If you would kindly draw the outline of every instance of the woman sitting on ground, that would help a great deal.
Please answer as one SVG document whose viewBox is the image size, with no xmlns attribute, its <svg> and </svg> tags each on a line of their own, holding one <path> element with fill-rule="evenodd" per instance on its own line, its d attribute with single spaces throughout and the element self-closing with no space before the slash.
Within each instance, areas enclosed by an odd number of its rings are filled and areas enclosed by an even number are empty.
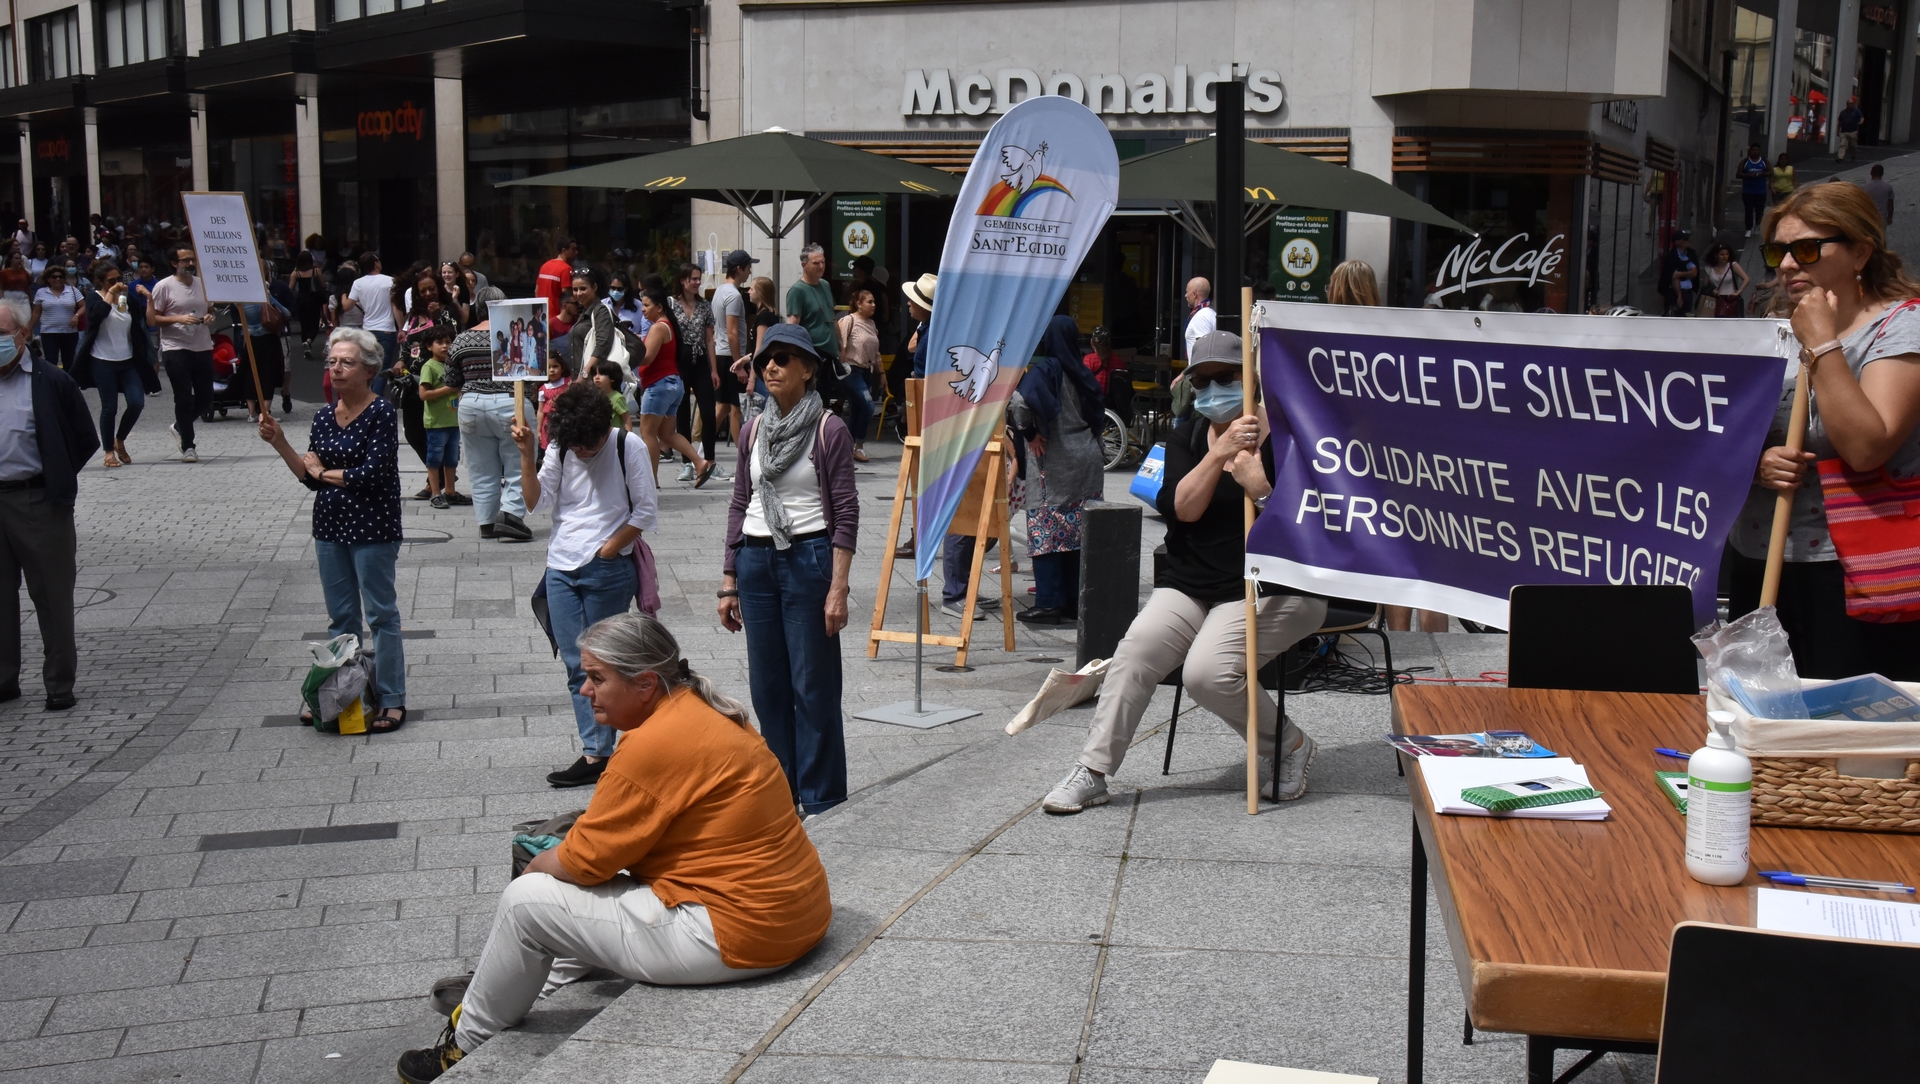
<svg viewBox="0 0 1920 1084">
<path fill-rule="evenodd" d="M 1243 411 L 1241 340 L 1229 332 L 1212 332 L 1197 338 L 1185 375 L 1195 392 L 1194 409 L 1170 434 L 1156 507 L 1167 523 L 1167 555 L 1150 598 L 1115 651 L 1102 684 L 1091 729 L 1078 763 L 1043 801 L 1048 813 L 1071 814 L 1109 801 L 1107 778 L 1119 768 L 1159 680 L 1178 669 L 1191 698 L 1244 735 L 1247 703 L 1243 500 L 1249 494 L 1257 503 L 1272 494 L 1272 449 L 1263 420 Z M 1257 657 L 1262 666 L 1324 623 L 1327 601 L 1263 585 L 1257 611 Z M 1259 752 L 1265 773 L 1279 745 L 1280 800 L 1298 799 L 1304 792 L 1315 743 L 1288 719 L 1283 740 L 1276 743 L 1276 705 L 1263 691 L 1259 698 Z"/>
<path fill-rule="evenodd" d="M 629 613 L 596 623 L 579 640 L 587 697 L 599 725 L 624 733 L 584 814 L 557 847 L 539 854 L 501 895 L 492 929 L 463 999 L 436 1045 L 403 1053 L 397 1070 L 407 1084 L 428 1083 L 502 1029 L 520 1024 L 542 990 L 603 967 L 632 980 L 661 985 L 703 985 L 757 977 L 785 968 L 809 951 L 826 933 L 832 914 L 828 883 L 817 852 L 801 826 L 781 767 L 747 721 L 746 709 L 693 672 L 667 628 L 643 613 Z"/>
</svg>

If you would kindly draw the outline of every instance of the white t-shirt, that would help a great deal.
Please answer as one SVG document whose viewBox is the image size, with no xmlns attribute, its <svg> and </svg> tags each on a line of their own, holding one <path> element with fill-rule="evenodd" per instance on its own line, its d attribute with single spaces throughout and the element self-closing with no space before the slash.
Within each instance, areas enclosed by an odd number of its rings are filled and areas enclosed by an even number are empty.
<svg viewBox="0 0 1920 1084">
<path fill-rule="evenodd" d="M 367 274 L 357 279 L 352 285 L 349 295 L 363 313 L 361 327 L 370 332 L 396 332 L 392 309 L 392 278 L 384 274 Z"/>
<path fill-rule="evenodd" d="M 78 334 L 79 330 L 74 325 L 75 315 L 83 299 L 80 290 L 68 284 L 57 294 L 45 287 L 37 289 L 32 300 L 41 307 L 40 334 Z"/>
<path fill-rule="evenodd" d="M 108 361 L 124 361 L 132 358 L 129 334 L 131 327 L 131 315 L 116 306 L 109 306 L 107 315 L 99 328 L 92 346 L 92 353 L 95 358 Z"/>
<path fill-rule="evenodd" d="M 1195 342 L 1201 336 L 1217 330 L 1217 314 L 1211 306 L 1204 306 L 1194 312 L 1187 325 L 1185 335 L 1186 356 L 1190 359 Z"/>
<path fill-rule="evenodd" d="M 742 527 L 744 535 L 765 538 L 773 536 L 761 508 L 760 494 L 770 486 L 772 494 L 785 506 L 790 522 L 790 535 L 794 536 L 827 530 L 818 474 L 810 458 L 819 430 L 816 426 L 800 456 L 774 483 L 768 483 L 764 477 L 760 450 L 756 439 L 750 462 L 751 491 Z"/>
<path fill-rule="evenodd" d="M 715 325 L 715 352 L 717 356 L 735 357 L 729 338 L 728 321 L 729 314 L 741 320 L 743 330 L 751 335 L 752 328 L 746 321 L 744 301 L 740 289 L 733 283 L 729 281 L 721 284 L 715 291 L 711 304 Z"/>
<path fill-rule="evenodd" d="M 625 524 L 647 531 L 656 529 L 657 498 L 647 448 L 640 438 L 610 429 L 608 441 L 591 458 L 583 458 L 573 449 L 550 448 L 538 474 L 540 498 L 532 511 L 552 513 L 552 527 L 547 567 L 562 571 L 575 571 L 595 559 L 599 547 Z M 621 479 L 619 452 L 613 441 L 626 439 L 625 459 L 626 477 Z M 630 545 L 621 554 L 632 554 Z"/>
</svg>

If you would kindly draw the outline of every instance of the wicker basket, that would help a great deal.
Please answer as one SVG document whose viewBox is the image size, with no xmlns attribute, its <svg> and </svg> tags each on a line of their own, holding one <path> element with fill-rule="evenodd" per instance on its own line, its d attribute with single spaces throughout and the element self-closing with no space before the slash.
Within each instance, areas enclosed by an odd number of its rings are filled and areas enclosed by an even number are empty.
<svg viewBox="0 0 1920 1084">
<path fill-rule="evenodd" d="M 1752 823 L 1765 825 L 1846 829 L 1886 832 L 1920 833 L 1920 759 L 1908 759 L 1904 779 L 1856 778 L 1839 774 L 1834 759 L 1758 758 L 1752 759 L 1753 781 Z"/>
</svg>

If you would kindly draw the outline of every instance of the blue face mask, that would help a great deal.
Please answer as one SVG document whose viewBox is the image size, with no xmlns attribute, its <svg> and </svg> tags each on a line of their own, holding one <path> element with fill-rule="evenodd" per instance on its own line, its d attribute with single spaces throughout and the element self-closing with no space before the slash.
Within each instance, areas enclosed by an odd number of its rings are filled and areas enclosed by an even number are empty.
<svg viewBox="0 0 1920 1084">
<path fill-rule="evenodd" d="M 1228 422 L 1242 415 L 1243 389 L 1239 380 L 1228 384 L 1213 383 L 1197 392 L 1194 405 L 1200 413 L 1211 421 L 1218 423 Z"/>
<path fill-rule="evenodd" d="M 623 300 L 626 295 L 626 291 L 621 289 L 614 289 L 609 291 L 609 295 L 613 301 L 618 301 Z"/>
</svg>

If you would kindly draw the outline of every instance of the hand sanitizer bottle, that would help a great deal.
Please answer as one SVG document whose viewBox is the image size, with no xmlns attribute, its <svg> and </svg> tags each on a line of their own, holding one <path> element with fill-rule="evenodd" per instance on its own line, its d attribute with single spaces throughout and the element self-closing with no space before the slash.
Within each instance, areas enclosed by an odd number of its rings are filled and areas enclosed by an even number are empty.
<svg viewBox="0 0 1920 1084">
<path fill-rule="evenodd" d="M 1749 759 L 1735 750 L 1730 729 L 1735 717 L 1730 712 L 1709 711 L 1710 730 L 1706 746 L 1696 751 L 1688 762 L 1688 783 L 1686 841 L 1686 867 L 1695 880 L 1714 885 L 1735 885 L 1743 882 L 1749 867 L 1749 840 L 1751 809 L 1751 765 Z"/>
</svg>

